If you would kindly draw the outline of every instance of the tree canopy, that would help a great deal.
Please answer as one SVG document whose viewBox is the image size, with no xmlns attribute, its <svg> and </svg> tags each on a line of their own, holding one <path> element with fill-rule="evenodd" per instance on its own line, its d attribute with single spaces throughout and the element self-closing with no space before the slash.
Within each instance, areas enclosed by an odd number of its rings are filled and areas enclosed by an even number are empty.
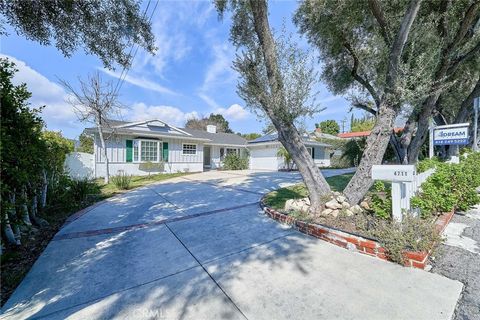
<svg viewBox="0 0 480 320">
<path fill-rule="evenodd" d="M 340 130 L 339 124 L 334 120 L 326 120 L 316 124 L 317 129 L 318 128 L 320 128 L 322 133 L 331 134 L 331 135 L 335 135 L 339 134 Z"/>
<path fill-rule="evenodd" d="M 197 118 L 192 118 L 188 120 L 185 125 L 186 129 L 187 128 L 206 131 L 208 125 L 215 125 L 217 132 L 230 133 L 234 133 L 229 126 L 229 122 L 225 119 L 223 115 L 219 114 L 215 114 L 211 113 L 208 117 L 203 117 L 199 119 Z"/>
<path fill-rule="evenodd" d="M 53 43 L 64 56 L 69 57 L 80 47 L 84 48 L 85 53 L 98 56 L 106 67 L 111 68 L 117 63 L 124 67 L 128 66 L 131 62 L 130 53 L 126 51 L 134 43 L 152 53 L 155 51 L 154 36 L 151 30 L 151 23 L 145 13 L 140 12 L 140 2 L 136 0 L 116 0 L 72 1 L 68 0 L 46 1 L 20 1 L 0 0 L 0 14 L 6 19 L 0 19 L 0 35 L 7 34 L 3 22 L 10 24 L 18 34 L 44 45 L 49 45 Z"/>
</svg>

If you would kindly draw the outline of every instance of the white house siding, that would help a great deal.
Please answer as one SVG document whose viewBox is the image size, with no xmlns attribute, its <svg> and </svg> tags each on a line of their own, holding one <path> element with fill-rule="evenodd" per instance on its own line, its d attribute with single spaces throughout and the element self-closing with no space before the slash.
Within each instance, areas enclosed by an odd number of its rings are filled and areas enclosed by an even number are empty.
<svg viewBox="0 0 480 320">
<path fill-rule="evenodd" d="M 249 147 L 250 155 L 250 169 L 257 170 L 278 170 L 281 166 L 283 164 L 283 160 L 278 158 L 277 153 L 280 145 L 276 145 L 253 146 Z"/>
<path fill-rule="evenodd" d="M 273 170 L 286 169 L 286 165 L 282 157 L 277 157 L 277 153 L 280 147 L 280 143 L 276 144 L 272 144 L 259 146 L 249 146 L 250 156 L 250 169 L 255 170 Z M 314 146 L 314 163 L 319 167 L 325 167 L 330 165 L 329 155 L 326 151 L 324 147 Z"/>
<path fill-rule="evenodd" d="M 203 171 L 203 144 L 196 141 L 183 140 L 177 139 L 166 138 L 158 140 L 169 143 L 169 158 L 167 163 L 165 163 L 164 170 L 165 173 L 173 173 L 181 171 L 198 172 Z M 111 175 L 115 175 L 121 170 L 128 174 L 135 175 L 147 175 L 149 171 L 141 170 L 140 163 L 126 162 L 126 140 L 135 138 L 132 136 L 116 136 L 106 140 L 107 153 L 109 160 L 109 170 Z M 98 136 L 96 136 L 95 143 L 95 177 L 103 177 L 106 173 L 105 161 Z M 193 144 L 197 144 L 197 153 L 194 155 L 183 155 L 183 143 Z"/>
</svg>

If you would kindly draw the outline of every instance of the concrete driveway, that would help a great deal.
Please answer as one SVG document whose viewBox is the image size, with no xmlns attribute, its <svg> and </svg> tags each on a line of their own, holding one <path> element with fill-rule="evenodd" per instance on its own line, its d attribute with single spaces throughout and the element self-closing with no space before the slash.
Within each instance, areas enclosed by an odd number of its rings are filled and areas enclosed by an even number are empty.
<svg viewBox="0 0 480 320">
<path fill-rule="evenodd" d="M 61 319 L 271 319 L 450 319 L 462 288 L 462 283 L 431 273 L 403 267 L 349 251 L 299 233 L 262 215 L 258 205 L 259 198 L 267 191 L 299 181 L 298 173 L 258 172 L 212 172 L 186 176 L 141 188 L 108 200 L 64 227 L 49 245 L 1 311 L 6 319 L 40 318 Z M 338 170 L 324 173 L 328 175 L 344 173 Z"/>
</svg>

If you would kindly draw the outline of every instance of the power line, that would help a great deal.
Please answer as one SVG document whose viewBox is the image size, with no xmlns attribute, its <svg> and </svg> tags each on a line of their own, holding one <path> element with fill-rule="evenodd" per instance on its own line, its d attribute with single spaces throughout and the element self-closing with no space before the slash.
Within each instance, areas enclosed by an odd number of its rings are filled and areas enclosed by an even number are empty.
<svg viewBox="0 0 480 320">
<path fill-rule="evenodd" d="M 134 46 L 135 48 L 135 43 L 133 42 L 128 55 L 130 60 L 129 67 L 125 66 L 123 68 L 114 90 L 114 96 L 118 93 L 121 88 L 126 77 L 130 66 L 134 59 L 138 51 L 139 46 L 138 44 L 132 57 L 132 53 Z M 151 21 L 158 5 L 158 1 L 156 1 L 155 5 L 152 11 L 148 20 L 150 24 L 152 22 Z M 146 17 L 147 12 L 151 3 L 151 0 L 149 0 L 146 7 L 144 12 L 143 17 Z"/>
</svg>

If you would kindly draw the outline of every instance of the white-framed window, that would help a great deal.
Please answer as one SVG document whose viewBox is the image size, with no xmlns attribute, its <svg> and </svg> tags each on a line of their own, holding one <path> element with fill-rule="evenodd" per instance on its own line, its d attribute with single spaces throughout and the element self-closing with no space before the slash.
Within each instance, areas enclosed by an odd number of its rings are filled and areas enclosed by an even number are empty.
<svg viewBox="0 0 480 320">
<path fill-rule="evenodd" d="M 195 144 L 188 144 L 184 143 L 182 146 L 182 154 L 185 155 L 196 155 L 197 151 L 197 145 Z"/>
<path fill-rule="evenodd" d="M 139 139 L 134 139 L 133 142 L 133 162 L 141 163 L 142 162 L 159 162 L 162 160 L 161 147 L 163 142 L 155 140 Z"/>
</svg>

